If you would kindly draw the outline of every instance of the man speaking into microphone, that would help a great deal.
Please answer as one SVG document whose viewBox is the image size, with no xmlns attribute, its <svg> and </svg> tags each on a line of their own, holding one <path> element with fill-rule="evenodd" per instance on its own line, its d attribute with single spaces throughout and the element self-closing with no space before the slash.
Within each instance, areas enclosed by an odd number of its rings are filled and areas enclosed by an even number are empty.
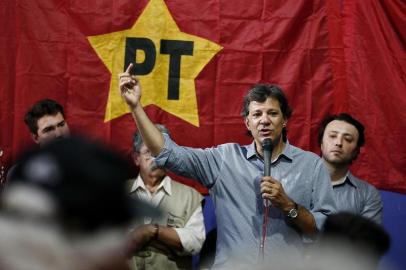
<svg viewBox="0 0 406 270">
<path fill-rule="evenodd" d="M 197 180 L 209 189 L 215 206 L 217 225 L 217 248 L 213 268 L 230 269 L 236 266 L 242 267 L 259 263 L 267 263 L 281 252 L 286 252 L 285 259 L 301 258 L 303 249 L 303 237 L 316 234 L 327 215 L 335 211 L 335 205 L 328 172 L 318 156 L 289 144 L 286 135 L 286 124 L 292 112 L 281 88 L 271 84 L 258 84 L 250 89 L 244 99 L 242 113 L 246 126 L 254 141 L 248 145 L 229 143 L 205 149 L 201 149 L 179 146 L 168 136 L 161 134 L 147 116 L 140 102 L 142 93 L 140 84 L 135 76 L 130 74 L 132 63 L 126 71 L 118 76 L 121 94 L 131 111 L 144 142 L 155 158 L 156 163 L 178 174 Z M 264 153 L 262 143 L 267 138 L 271 139 L 273 148 L 270 166 L 272 171 L 270 176 L 264 176 Z M 268 226 L 263 226 L 264 212 L 268 221 Z M 264 199 L 269 200 L 269 207 L 265 207 Z M 264 235 L 267 241 L 261 241 Z M 263 257 L 260 251 L 263 248 Z"/>
</svg>

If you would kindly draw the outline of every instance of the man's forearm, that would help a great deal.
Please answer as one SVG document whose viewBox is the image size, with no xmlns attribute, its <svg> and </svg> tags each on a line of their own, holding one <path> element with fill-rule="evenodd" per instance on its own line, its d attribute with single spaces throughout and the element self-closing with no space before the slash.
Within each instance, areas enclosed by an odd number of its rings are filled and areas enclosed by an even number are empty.
<svg viewBox="0 0 406 270">
<path fill-rule="evenodd" d="M 156 236 L 153 242 L 151 242 L 151 245 L 168 253 L 173 253 L 173 251 L 179 252 L 183 252 L 183 247 L 180 239 L 177 233 L 174 229 L 169 227 L 159 226 L 159 228 Z"/>
<path fill-rule="evenodd" d="M 306 208 L 300 205 L 298 205 L 298 216 L 294 219 L 293 220 L 294 225 L 304 234 L 310 236 L 314 236 L 318 231 L 314 217 Z"/>
<path fill-rule="evenodd" d="M 128 244 L 127 251 L 129 256 L 148 246 L 152 246 L 168 254 L 172 254 L 174 251 L 179 252 L 183 252 L 183 247 L 181 243 L 180 239 L 176 231 L 172 228 L 161 226 L 154 224 L 150 224 L 146 225 L 143 225 L 131 232 Z"/>
</svg>

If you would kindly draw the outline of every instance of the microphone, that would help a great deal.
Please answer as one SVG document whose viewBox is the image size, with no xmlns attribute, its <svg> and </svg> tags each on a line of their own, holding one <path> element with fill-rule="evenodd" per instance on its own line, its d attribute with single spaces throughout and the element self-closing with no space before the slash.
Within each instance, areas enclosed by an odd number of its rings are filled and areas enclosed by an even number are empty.
<svg viewBox="0 0 406 270">
<path fill-rule="evenodd" d="M 267 138 L 263 140 L 262 144 L 264 160 L 264 176 L 270 176 L 271 174 L 271 160 L 273 148 L 273 143 L 271 139 Z M 262 230 L 262 236 L 260 246 L 260 252 L 262 259 L 263 261 L 265 256 L 265 252 L 264 250 L 267 233 L 269 211 L 270 205 L 270 200 L 266 199 L 263 199 L 264 207 L 263 217 Z"/>
<path fill-rule="evenodd" d="M 265 139 L 264 139 L 262 144 L 264 159 L 264 176 L 271 176 L 271 160 L 273 148 L 273 143 L 272 139 L 268 138 L 267 138 Z M 264 203 L 266 207 L 268 207 L 270 202 L 268 201 L 270 200 L 264 200 Z"/>
<path fill-rule="evenodd" d="M 264 176 L 270 176 L 271 172 L 271 160 L 273 148 L 273 143 L 271 139 L 269 138 L 265 138 L 262 144 L 262 145 L 264 157 Z"/>
</svg>

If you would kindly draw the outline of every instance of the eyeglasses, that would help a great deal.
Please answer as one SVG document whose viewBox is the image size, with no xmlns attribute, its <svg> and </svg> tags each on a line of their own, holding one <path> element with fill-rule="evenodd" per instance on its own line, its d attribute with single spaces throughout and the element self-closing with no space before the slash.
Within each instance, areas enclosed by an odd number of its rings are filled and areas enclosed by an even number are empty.
<svg viewBox="0 0 406 270">
<path fill-rule="evenodd" d="M 142 155 L 146 157 L 152 157 L 152 155 L 150 151 L 148 150 L 144 150 L 146 151 L 142 151 L 138 152 L 141 154 L 139 155 Z"/>
</svg>

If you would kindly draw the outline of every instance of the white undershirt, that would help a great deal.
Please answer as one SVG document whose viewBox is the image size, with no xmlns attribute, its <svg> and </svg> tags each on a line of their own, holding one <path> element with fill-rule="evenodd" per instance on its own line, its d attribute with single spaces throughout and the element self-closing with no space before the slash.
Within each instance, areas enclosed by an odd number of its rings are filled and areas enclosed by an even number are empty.
<svg viewBox="0 0 406 270">
<path fill-rule="evenodd" d="M 337 186 L 343 184 L 345 182 L 348 175 L 348 170 L 346 174 L 346 175 L 338 180 L 336 181 L 332 181 L 332 186 Z"/>
</svg>

